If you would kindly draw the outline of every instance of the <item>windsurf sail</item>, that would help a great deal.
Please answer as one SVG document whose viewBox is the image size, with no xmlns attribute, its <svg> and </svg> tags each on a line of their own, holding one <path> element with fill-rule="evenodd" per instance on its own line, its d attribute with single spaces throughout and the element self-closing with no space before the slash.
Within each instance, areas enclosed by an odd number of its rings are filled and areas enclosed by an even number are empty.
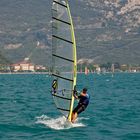
<svg viewBox="0 0 140 140">
<path fill-rule="evenodd" d="M 76 85 L 77 69 L 76 45 L 74 30 L 70 9 L 68 2 L 68 0 L 53 0 L 52 9 L 52 74 L 53 78 L 52 87 L 52 95 L 57 108 L 70 122 L 71 118 L 74 104 L 74 99 L 73 92 Z"/>
<path fill-rule="evenodd" d="M 114 75 L 114 64 L 112 64 L 111 66 L 112 78 Z"/>
<path fill-rule="evenodd" d="M 85 68 L 85 74 L 86 76 L 89 72 L 89 70 L 86 66 Z"/>
</svg>

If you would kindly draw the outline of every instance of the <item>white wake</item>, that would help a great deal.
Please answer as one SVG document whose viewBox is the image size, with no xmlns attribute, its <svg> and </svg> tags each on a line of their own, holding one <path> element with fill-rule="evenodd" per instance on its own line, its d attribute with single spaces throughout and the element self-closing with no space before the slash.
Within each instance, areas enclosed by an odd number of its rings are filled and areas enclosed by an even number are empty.
<svg viewBox="0 0 140 140">
<path fill-rule="evenodd" d="M 68 129 L 76 127 L 83 127 L 87 126 L 85 125 L 81 122 L 80 121 L 84 119 L 85 119 L 87 118 L 82 118 L 82 117 L 77 119 L 75 123 L 71 123 L 67 121 L 65 117 L 63 116 L 56 118 L 51 118 L 45 115 L 43 115 L 35 118 L 37 119 L 36 123 L 39 124 L 43 124 L 48 127 L 53 129 L 58 130 Z"/>
</svg>

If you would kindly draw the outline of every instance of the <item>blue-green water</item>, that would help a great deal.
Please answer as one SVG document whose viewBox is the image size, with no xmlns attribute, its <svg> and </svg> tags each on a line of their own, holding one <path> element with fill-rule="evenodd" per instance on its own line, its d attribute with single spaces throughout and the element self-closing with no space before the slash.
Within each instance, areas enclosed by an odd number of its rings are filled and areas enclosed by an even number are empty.
<svg viewBox="0 0 140 140">
<path fill-rule="evenodd" d="M 132 73 L 130 74 L 126 73 L 120 74 L 115 74 L 112 79 L 111 74 L 101 75 L 91 75 L 85 76 L 84 74 L 78 75 L 78 86 L 77 86 L 79 90 L 85 86 L 88 87 L 91 96 L 91 100 L 89 105 L 86 111 L 80 114 L 79 118 L 75 124 L 73 125 L 66 124 L 63 117 L 56 109 L 49 91 L 49 88 L 51 84 L 51 78 L 46 75 L 35 75 L 31 74 L 21 75 L 0 75 L 0 140 L 64 140 L 140 140 L 140 73 Z"/>
</svg>

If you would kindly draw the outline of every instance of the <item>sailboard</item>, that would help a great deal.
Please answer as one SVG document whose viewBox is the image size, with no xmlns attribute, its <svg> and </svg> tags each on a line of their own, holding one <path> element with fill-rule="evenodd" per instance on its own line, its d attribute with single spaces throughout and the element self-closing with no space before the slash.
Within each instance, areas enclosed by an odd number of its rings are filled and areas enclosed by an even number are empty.
<svg viewBox="0 0 140 140">
<path fill-rule="evenodd" d="M 53 0 L 52 9 L 52 74 L 53 78 L 52 85 L 52 89 L 51 93 L 53 97 L 56 108 L 71 122 L 72 113 L 74 104 L 74 99 L 73 92 L 76 86 L 77 70 L 77 64 L 76 47 L 76 43 L 75 39 L 74 28 L 72 19 L 70 9 L 68 2 L 68 0 Z"/>
</svg>

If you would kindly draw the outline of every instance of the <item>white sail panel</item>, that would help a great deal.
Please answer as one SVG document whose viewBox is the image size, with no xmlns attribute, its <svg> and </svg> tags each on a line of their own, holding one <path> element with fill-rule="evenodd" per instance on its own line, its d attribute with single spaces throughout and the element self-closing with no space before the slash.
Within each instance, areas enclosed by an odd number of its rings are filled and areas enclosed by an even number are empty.
<svg viewBox="0 0 140 140">
<path fill-rule="evenodd" d="M 74 45 L 75 45 L 75 40 L 73 34 L 72 22 L 68 5 L 67 0 L 55 0 L 53 1 L 52 10 L 52 74 L 55 82 L 56 80 L 57 86 L 52 88 L 52 93 L 57 109 L 68 118 L 70 114 L 72 107 L 73 101 L 72 96 L 74 85 L 74 78 L 76 74 L 75 66 L 76 56 L 75 58 L 76 49 Z"/>
</svg>

